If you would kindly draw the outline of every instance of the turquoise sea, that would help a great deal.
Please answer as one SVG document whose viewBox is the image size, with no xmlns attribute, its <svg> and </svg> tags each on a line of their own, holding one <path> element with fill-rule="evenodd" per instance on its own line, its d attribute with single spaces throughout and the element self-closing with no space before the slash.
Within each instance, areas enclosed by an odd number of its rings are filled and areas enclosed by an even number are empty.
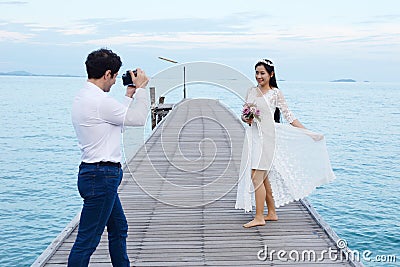
<svg viewBox="0 0 400 267">
<path fill-rule="evenodd" d="M 367 266 L 398 266 L 400 261 L 400 174 L 399 170 L 400 156 L 400 83 L 357 82 L 353 83 L 307 82 L 282 82 L 278 83 L 285 96 L 290 108 L 306 127 L 325 134 L 332 165 L 337 178 L 334 182 L 316 190 L 309 199 L 317 210 L 341 238 L 345 239 L 349 247 L 360 252 L 370 251 L 369 257 L 371 261 L 362 261 Z M 81 207 L 81 200 L 76 189 L 76 174 L 80 156 L 70 118 L 70 109 L 73 97 L 85 82 L 85 78 L 47 77 L 22 77 L 0 76 L 0 112 L 1 116 L 0 147 L 0 266 L 30 266 L 43 251 L 79 211 Z M 202 97 L 217 98 L 236 113 L 240 112 L 241 102 L 239 98 L 228 91 L 214 87 L 208 91 L 205 86 L 200 90 L 188 85 L 188 98 Z M 165 103 L 176 103 L 182 93 L 178 90 L 167 95 Z M 121 83 L 112 87 L 112 94 L 118 97 L 125 93 Z M 392 255 L 397 255 L 397 263 L 373 261 Z"/>
</svg>

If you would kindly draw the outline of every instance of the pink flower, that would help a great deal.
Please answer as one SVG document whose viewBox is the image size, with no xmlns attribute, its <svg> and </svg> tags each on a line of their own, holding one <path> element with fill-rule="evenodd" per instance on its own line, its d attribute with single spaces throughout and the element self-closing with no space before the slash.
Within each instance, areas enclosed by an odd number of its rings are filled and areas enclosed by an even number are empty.
<svg viewBox="0 0 400 267">
<path fill-rule="evenodd" d="M 256 118 L 256 119 L 260 121 L 260 110 L 258 109 L 254 103 L 245 103 L 243 106 L 242 114 L 245 118 L 250 119 Z"/>
</svg>

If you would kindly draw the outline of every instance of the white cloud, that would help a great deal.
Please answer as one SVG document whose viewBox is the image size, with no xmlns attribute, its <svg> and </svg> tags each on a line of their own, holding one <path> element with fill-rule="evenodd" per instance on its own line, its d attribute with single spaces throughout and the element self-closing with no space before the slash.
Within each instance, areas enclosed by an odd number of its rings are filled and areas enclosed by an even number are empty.
<svg viewBox="0 0 400 267">
<path fill-rule="evenodd" d="M 60 29 L 59 29 L 55 31 L 66 35 L 81 35 L 92 34 L 96 33 L 96 27 L 94 26 L 87 26 L 77 25 L 68 28 Z"/>
<path fill-rule="evenodd" d="M 28 2 L 26 1 L 0 1 L 0 5 L 21 5 L 28 4 Z"/>
<path fill-rule="evenodd" d="M 250 46 L 261 39 L 265 39 L 265 36 L 255 36 L 251 35 L 246 37 L 244 33 L 221 32 L 168 32 L 170 33 L 154 34 L 133 34 L 90 40 L 86 41 L 85 44 L 102 45 L 106 44 L 109 45 L 130 45 L 148 47 L 158 47 L 166 49 L 185 49 L 199 47 L 211 47 L 216 48 L 231 47 L 242 47 L 248 45 Z M 253 40 L 250 43 L 249 40 Z"/>
<path fill-rule="evenodd" d="M 65 25 L 60 25 L 56 26 L 51 24 L 37 23 L 25 23 L 23 24 L 27 31 L 38 32 L 60 33 L 64 35 L 83 35 L 92 34 L 96 33 L 96 29 L 97 29 L 95 25 L 71 24 Z"/>
<path fill-rule="evenodd" d="M 89 40 L 83 40 L 79 44 L 102 45 L 112 46 L 117 45 L 122 45 L 140 47 L 148 47 L 168 49 L 172 50 L 177 49 L 204 48 L 228 48 L 261 49 L 269 47 L 279 47 L 279 49 L 286 49 L 295 50 L 306 49 L 304 52 L 313 53 L 313 51 L 339 51 L 351 48 L 356 49 L 365 48 L 371 45 L 382 45 L 386 43 L 400 43 L 400 37 L 399 30 L 394 27 L 389 27 L 372 32 L 364 28 L 346 27 L 341 25 L 333 26 L 322 26 L 311 27 L 301 26 L 283 29 L 274 29 L 266 31 L 259 28 L 254 28 L 243 31 L 238 30 L 234 31 L 180 31 L 160 32 L 125 34 L 100 38 L 92 38 Z"/>
<path fill-rule="evenodd" d="M 0 42 L 25 42 L 30 39 L 34 37 L 34 34 L 27 34 L 16 32 L 0 30 Z"/>
</svg>

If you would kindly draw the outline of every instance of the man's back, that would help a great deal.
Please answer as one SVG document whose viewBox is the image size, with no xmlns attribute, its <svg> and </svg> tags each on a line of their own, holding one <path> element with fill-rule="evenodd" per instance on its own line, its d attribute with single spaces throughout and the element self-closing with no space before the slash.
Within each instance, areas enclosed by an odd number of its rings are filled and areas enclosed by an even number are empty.
<svg viewBox="0 0 400 267">
<path fill-rule="evenodd" d="M 118 102 L 110 97 L 99 88 L 89 82 L 88 82 L 84 88 L 80 90 L 74 100 L 72 110 L 72 120 L 82 154 L 82 161 L 88 163 L 106 161 L 119 162 L 121 157 L 120 146 L 121 127 L 116 119 L 113 121 L 107 121 L 104 117 L 105 110 L 103 108 L 106 102 L 117 102 L 116 105 L 120 105 Z"/>
</svg>

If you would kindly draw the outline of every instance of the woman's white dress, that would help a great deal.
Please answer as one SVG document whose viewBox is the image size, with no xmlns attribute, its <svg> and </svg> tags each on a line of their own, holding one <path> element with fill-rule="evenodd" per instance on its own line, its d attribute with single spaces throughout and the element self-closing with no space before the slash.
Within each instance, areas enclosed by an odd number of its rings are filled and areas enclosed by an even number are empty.
<svg viewBox="0 0 400 267">
<path fill-rule="evenodd" d="M 257 87 L 249 88 L 246 99 L 246 103 L 254 103 L 260 111 L 260 121 L 254 118 L 252 126 L 247 128 L 243 148 L 235 209 L 251 211 L 254 204 L 254 190 L 251 178 L 251 169 L 267 170 L 276 208 L 292 201 L 301 199 L 310 194 L 316 187 L 329 182 L 335 179 L 330 163 L 325 140 L 322 135 L 308 130 L 295 127 L 287 124 L 275 123 L 273 119 L 274 108 L 278 107 L 286 120 L 290 123 L 296 119 L 288 108 L 285 100 L 280 90 L 276 88 L 263 95 Z"/>
</svg>

